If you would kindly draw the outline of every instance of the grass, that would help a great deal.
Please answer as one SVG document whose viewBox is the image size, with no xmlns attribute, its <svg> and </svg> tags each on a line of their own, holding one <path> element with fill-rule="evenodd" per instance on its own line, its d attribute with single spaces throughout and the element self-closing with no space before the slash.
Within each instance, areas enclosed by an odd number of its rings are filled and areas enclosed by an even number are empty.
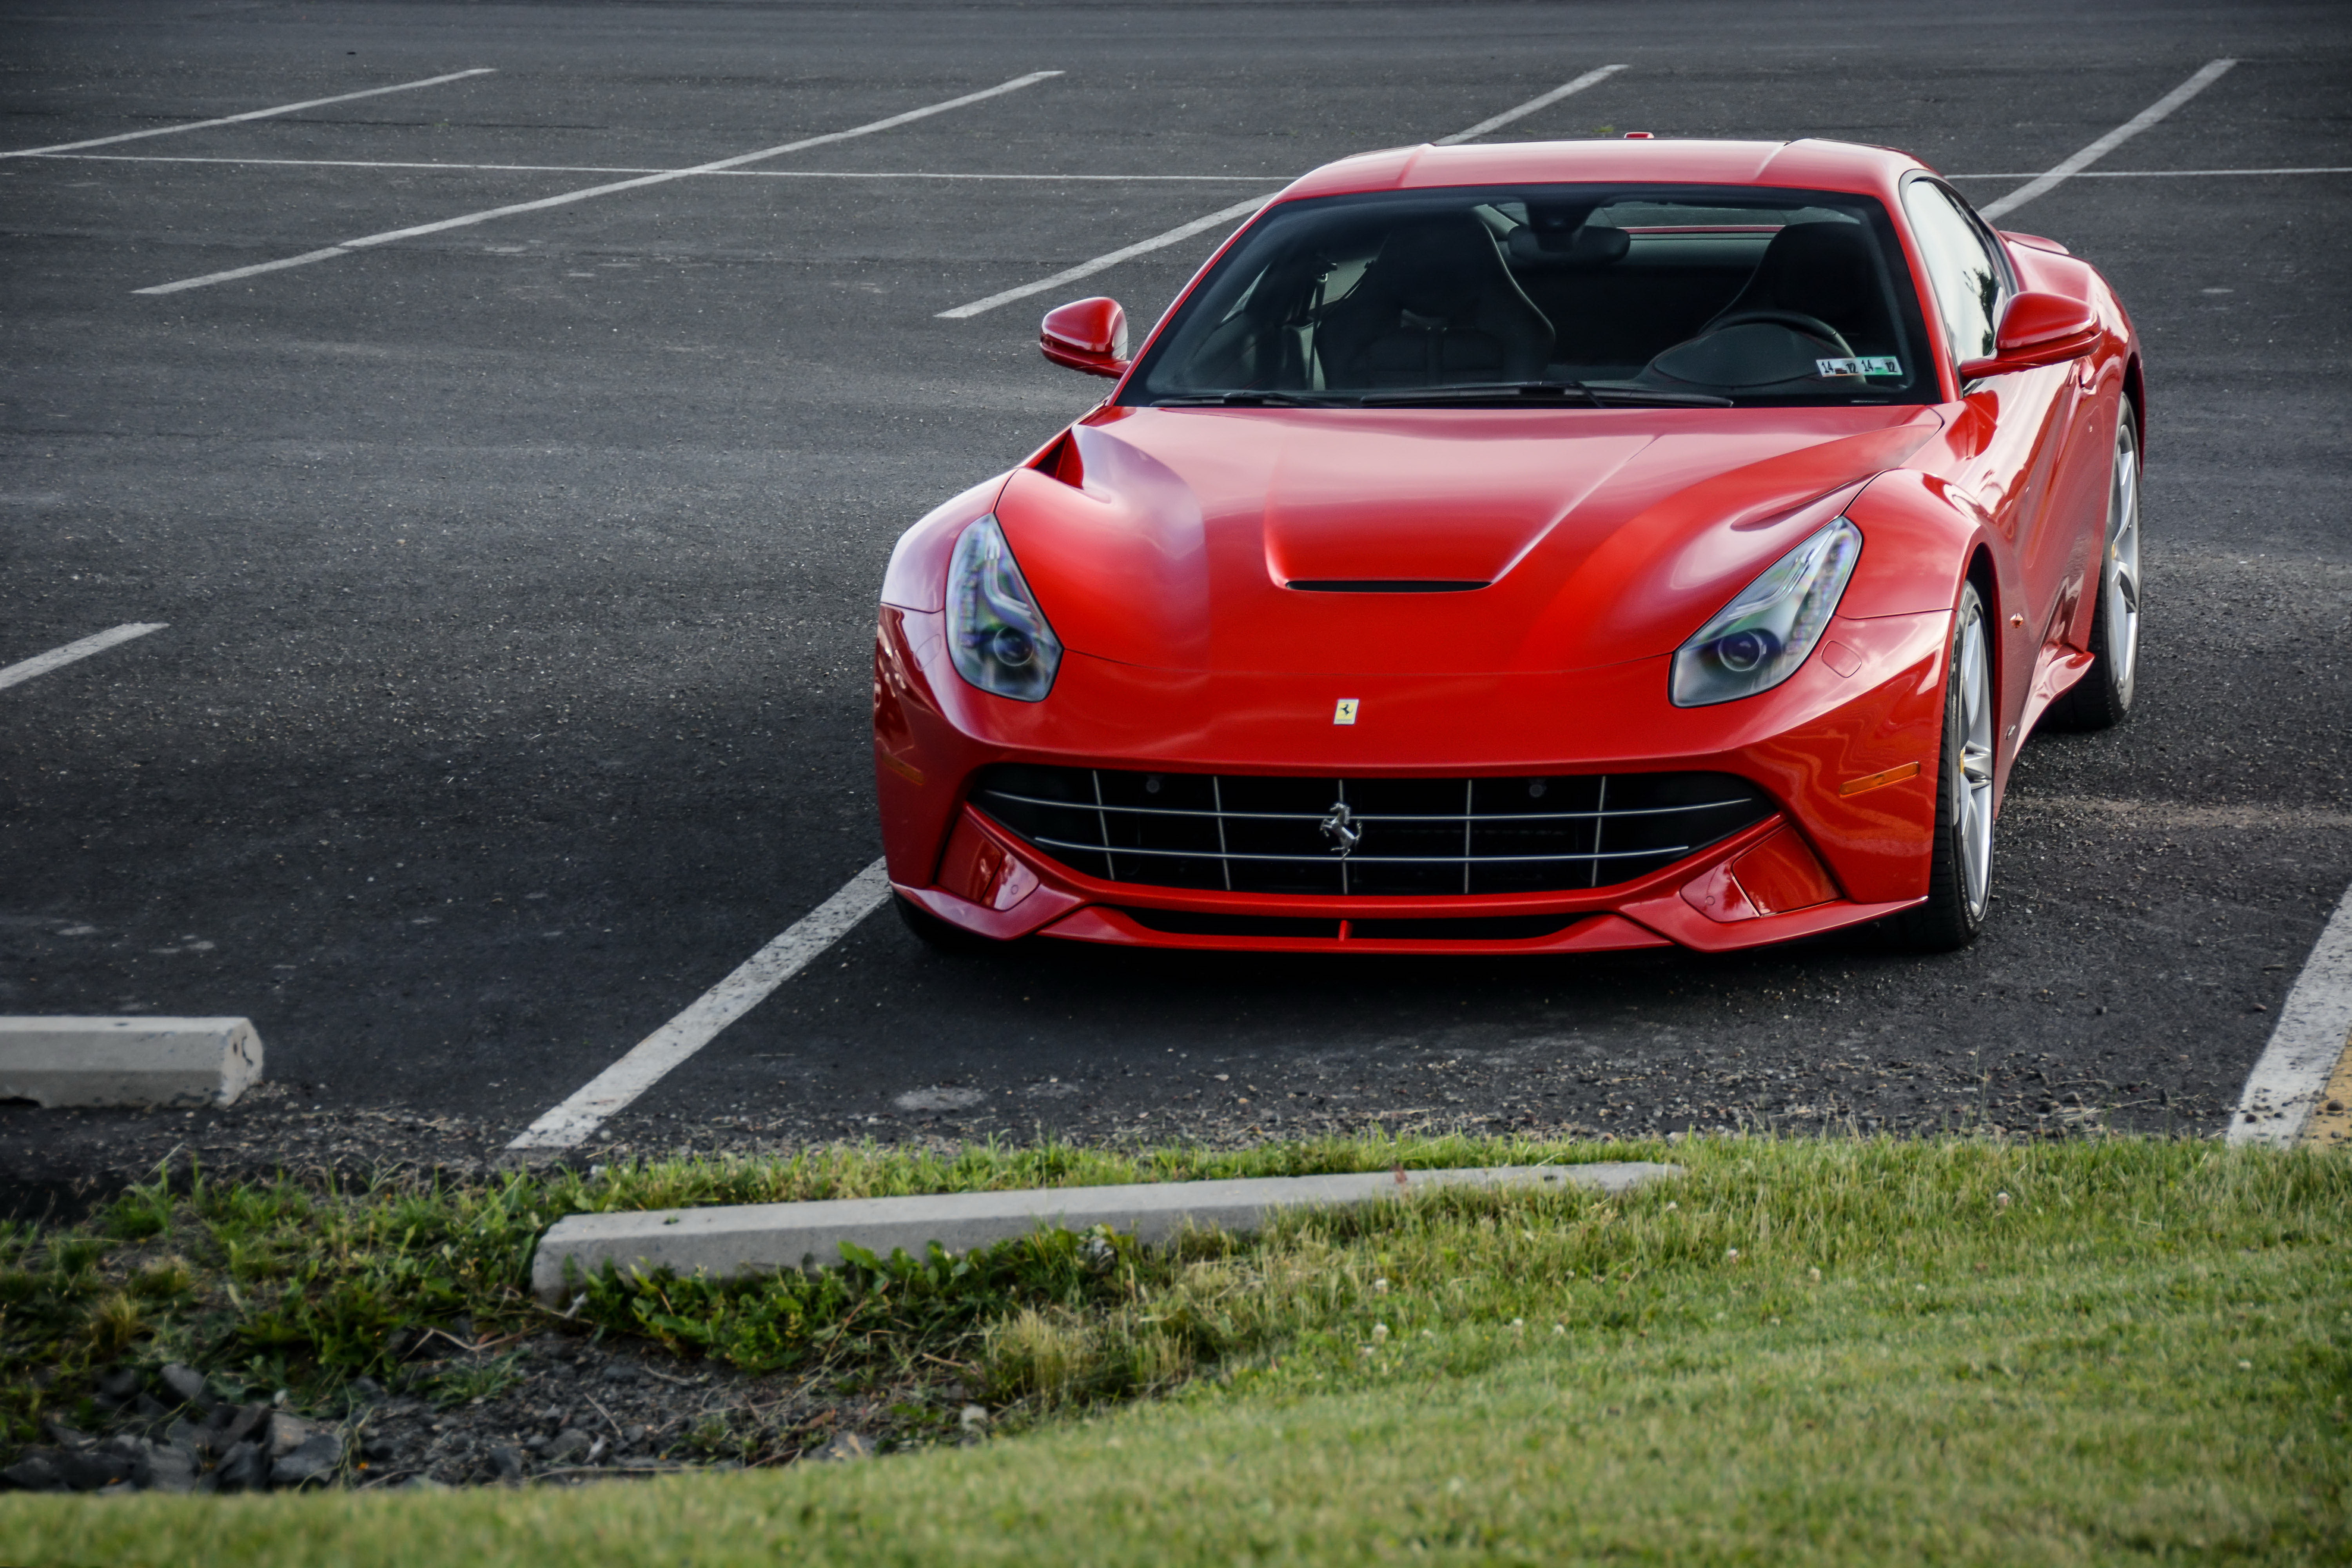
<svg viewBox="0 0 2352 1568">
<path fill-rule="evenodd" d="M 1296 1216 L 1248 1244 L 1201 1237 L 1165 1252 L 1021 1260 L 991 1289 L 940 1280 L 938 1299 L 985 1298 L 945 1331 L 1030 1426 L 973 1449 L 562 1492 L 0 1500 L 0 1561 L 39 1563 L 432 1563 L 1449 1562 L 2343 1562 L 2352 1551 L 2352 1164 L 2331 1153 L 2226 1151 L 2198 1142 L 2117 1139 L 2064 1143 L 1694 1141 L 1675 1151 L 1687 1176 L 1616 1201 L 1549 1194 L 1439 1193 L 1381 1210 Z M 186 1254 L 177 1206 L 144 1245 L 170 1243 Z M 645 1298 L 613 1287 L 599 1310 L 637 1311 Z M 858 1179 L 886 1180 L 887 1156 L 859 1155 Z M 1462 1146 L 1456 1158 L 1523 1158 L 1526 1152 Z M 866 1269 L 868 1295 L 913 1289 Z"/>
<path fill-rule="evenodd" d="M 1043 1237 L 964 1259 L 861 1257 L 848 1268 L 736 1284 L 664 1279 L 588 1280 L 580 1310 L 559 1321 L 527 1295 L 530 1250 L 546 1225 L 572 1213 L 940 1192 L 1603 1157 L 1594 1147 L 1373 1136 L 1224 1152 L 1174 1148 L 1124 1154 L 1056 1145 L 969 1148 L 955 1157 L 854 1147 L 812 1151 L 792 1159 L 658 1161 L 597 1172 L 516 1173 L 482 1185 L 217 1183 L 193 1173 L 132 1188 L 83 1225 L 54 1228 L 0 1225 L 0 1463 L 54 1415 L 88 1429 L 100 1415 L 87 1401 L 109 1367 L 184 1362 L 204 1368 L 231 1397 L 267 1397 L 282 1388 L 302 1407 L 337 1409 L 343 1384 L 362 1374 L 412 1386 L 452 1405 L 496 1391 L 501 1366 L 433 1361 L 434 1352 L 540 1329 L 640 1336 L 756 1373 L 785 1369 L 940 1381 L 942 1363 L 991 1384 L 978 1361 L 995 1321 L 1035 1309 L 1080 1310 L 1127 1289 L 1135 1272 L 1166 1266 L 1113 1247 L 1109 1269 L 1079 1237 Z M 1000 1398 L 1018 1401 L 1026 1390 L 1017 1365 Z M 1117 1394 L 1129 1385 L 1106 1377 L 1088 1389 Z M 1045 1405 L 1078 1391 L 1053 1384 Z"/>
</svg>

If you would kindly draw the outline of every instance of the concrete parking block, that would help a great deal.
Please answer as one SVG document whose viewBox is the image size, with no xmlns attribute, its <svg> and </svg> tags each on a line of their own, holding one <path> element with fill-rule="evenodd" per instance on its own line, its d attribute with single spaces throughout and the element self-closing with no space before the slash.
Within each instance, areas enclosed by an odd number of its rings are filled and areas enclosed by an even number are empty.
<svg viewBox="0 0 2352 1568">
<path fill-rule="evenodd" d="M 839 1262 L 844 1240 L 886 1257 L 896 1248 L 919 1255 L 933 1242 L 957 1253 L 1024 1236 L 1039 1227 L 1085 1230 L 1103 1225 L 1148 1243 L 1166 1240 L 1188 1225 L 1249 1233 L 1278 1209 L 1362 1204 L 1445 1187 L 1573 1185 L 1612 1194 L 1681 1172 L 1676 1165 L 1633 1162 L 1356 1173 L 971 1193 L 581 1215 L 563 1218 L 549 1229 L 533 1257 L 532 1289 L 544 1300 L 561 1300 L 568 1265 L 591 1277 L 609 1262 L 625 1271 L 638 1268 L 718 1277 Z"/>
<path fill-rule="evenodd" d="M 186 1018 L 78 1016 L 0 1016 L 0 1099 L 28 1100 L 47 1108 L 179 1104 L 229 1105 L 263 1075 L 263 1047 L 252 1022 L 243 1017 Z"/>
</svg>

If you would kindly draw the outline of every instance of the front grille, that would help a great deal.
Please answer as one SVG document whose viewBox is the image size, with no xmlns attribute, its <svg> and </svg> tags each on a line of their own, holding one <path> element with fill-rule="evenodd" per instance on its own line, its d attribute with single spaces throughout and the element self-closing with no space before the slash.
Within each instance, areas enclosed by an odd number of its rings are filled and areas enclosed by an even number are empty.
<svg viewBox="0 0 2352 1568">
<path fill-rule="evenodd" d="M 1610 887 L 1635 879 L 1763 819 L 1774 809 L 1759 787 L 1729 774 L 1696 773 L 1437 779 L 1282 778 L 997 764 L 976 778 L 971 803 L 1014 835 L 1073 868 L 1103 880 L 1166 887 L 1307 895 L 1423 896 L 1570 890 Z"/>
</svg>

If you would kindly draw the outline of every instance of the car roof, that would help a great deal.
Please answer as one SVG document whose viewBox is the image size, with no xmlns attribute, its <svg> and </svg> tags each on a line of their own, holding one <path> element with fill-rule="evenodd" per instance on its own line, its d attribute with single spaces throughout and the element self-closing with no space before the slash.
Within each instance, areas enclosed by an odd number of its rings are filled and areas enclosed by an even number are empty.
<svg viewBox="0 0 2352 1568">
<path fill-rule="evenodd" d="M 1359 154 L 1324 165 L 1301 177 L 1281 194 L 1283 199 L 1417 188 L 1562 183 L 1686 184 L 1791 187 L 1892 197 L 1904 174 L 1925 167 L 1916 158 L 1897 150 L 1817 139 L 1785 142 L 1646 139 L 1543 142 L 1395 148 Z"/>
</svg>

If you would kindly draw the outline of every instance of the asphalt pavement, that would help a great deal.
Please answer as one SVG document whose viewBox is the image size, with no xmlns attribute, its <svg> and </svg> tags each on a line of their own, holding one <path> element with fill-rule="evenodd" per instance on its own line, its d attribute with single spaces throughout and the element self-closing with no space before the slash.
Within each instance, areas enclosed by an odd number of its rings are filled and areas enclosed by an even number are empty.
<svg viewBox="0 0 2352 1568">
<path fill-rule="evenodd" d="M 585 1153 L 858 1137 L 1245 1138 L 1353 1126 L 1646 1133 L 1689 1128 L 2219 1128 L 2313 940 L 2352 875 L 2352 548 L 2347 548 L 2352 16 L 2330 5 L 47 5 L 0 3 L 0 152 L 175 130 L 0 163 L 0 667 L 130 622 L 164 628 L 0 690 L 0 1013 L 248 1015 L 261 1029 L 281 1112 L 392 1128 L 452 1122 L 492 1152 L 839 889 L 877 855 L 866 718 L 873 603 L 892 539 L 936 501 L 1020 459 L 1101 393 L 1036 354 L 1035 318 L 1061 299 L 1108 291 L 1147 324 L 1232 224 L 968 319 L 943 312 L 1189 224 L 1341 154 L 1454 133 L 1607 63 L 1625 69 L 1492 132 L 1494 140 L 1622 134 L 1843 138 L 1912 150 L 1987 203 L 2116 129 L 2217 58 L 2240 62 L 2191 101 L 2002 223 L 2060 238 L 2115 280 L 2147 341 L 2147 637 L 2137 712 L 2117 731 L 2040 737 L 2021 759 L 2000 822 L 1991 925 L 1970 951 L 1922 960 L 1864 933 L 1726 959 L 1670 952 L 1516 962 L 1136 954 L 1043 942 L 985 958 L 937 956 L 876 914 L 614 1119 Z M 0 1180 L 34 1184 L 93 1159 L 123 1119 L 0 1107 Z M 164 293 L 139 292 L 866 126 L 935 111 L 725 171 L 666 179 Z M 185 124 L 330 97 L 323 106 L 195 130 Z"/>
</svg>

